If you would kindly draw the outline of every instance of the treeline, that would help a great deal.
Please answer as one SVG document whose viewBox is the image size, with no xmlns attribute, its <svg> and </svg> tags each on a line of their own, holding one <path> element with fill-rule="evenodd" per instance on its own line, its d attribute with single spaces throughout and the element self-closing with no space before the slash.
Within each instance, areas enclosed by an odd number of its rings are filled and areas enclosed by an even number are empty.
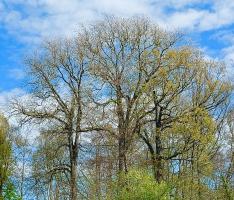
<svg viewBox="0 0 234 200">
<path fill-rule="evenodd" d="M 233 199 L 233 153 L 234 115 L 230 108 L 232 85 L 226 77 L 224 64 L 213 60 L 208 60 L 199 49 L 191 45 L 181 33 L 163 30 L 147 19 L 138 17 L 127 19 L 108 17 L 103 20 L 82 28 L 77 32 L 75 37 L 67 39 L 56 39 L 44 42 L 40 49 L 25 60 L 28 68 L 27 89 L 31 95 L 12 100 L 11 114 L 20 120 L 20 124 L 40 126 L 40 135 L 36 138 L 32 149 L 26 139 L 18 136 L 11 142 L 17 155 L 13 169 L 19 168 L 10 177 L 19 195 L 25 199 L 69 199 L 73 200 L 82 199 L 150 200 L 161 199 Z M 32 131 L 27 135 L 34 135 Z"/>
</svg>

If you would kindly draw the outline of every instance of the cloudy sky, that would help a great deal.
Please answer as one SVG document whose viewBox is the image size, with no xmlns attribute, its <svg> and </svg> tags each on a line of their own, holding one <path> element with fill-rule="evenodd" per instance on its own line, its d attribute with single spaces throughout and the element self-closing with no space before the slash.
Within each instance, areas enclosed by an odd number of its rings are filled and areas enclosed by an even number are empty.
<svg viewBox="0 0 234 200">
<path fill-rule="evenodd" d="M 106 14 L 127 17 L 135 15 L 143 15 L 147 16 L 164 28 L 171 29 L 179 29 L 183 31 L 190 37 L 191 37 L 196 45 L 203 50 L 206 56 L 225 61 L 228 64 L 230 73 L 234 73 L 234 68 L 231 67 L 234 59 L 234 0 L 0 0 L 0 72 L 1 76 L 0 81 L 0 107 L 4 107 L 4 104 L 8 101 L 8 97 L 15 95 L 22 95 L 26 92 L 22 89 L 25 77 L 23 59 L 28 53 L 37 48 L 43 38 L 49 38 L 57 36 L 70 36 L 78 30 L 80 25 L 102 18 Z"/>
</svg>

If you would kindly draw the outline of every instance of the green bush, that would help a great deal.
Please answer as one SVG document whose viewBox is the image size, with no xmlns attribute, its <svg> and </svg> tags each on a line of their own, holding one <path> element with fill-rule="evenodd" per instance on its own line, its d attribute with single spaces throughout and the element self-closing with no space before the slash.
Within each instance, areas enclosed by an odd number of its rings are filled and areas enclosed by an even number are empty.
<svg viewBox="0 0 234 200">
<path fill-rule="evenodd" d="M 114 191 L 115 193 L 115 200 L 165 200 L 169 199 L 170 188 L 167 184 L 163 182 L 159 184 L 155 181 L 153 177 L 146 171 L 142 170 L 136 170 L 132 169 L 134 170 L 130 170 L 127 174 L 121 175 L 119 181 L 115 183 Z"/>
<path fill-rule="evenodd" d="M 4 188 L 3 192 L 4 200 L 22 200 L 22 198 L 18 196 L 15 188 L 13 184 L 9 182 L 8 182 Z"/>
</svg>

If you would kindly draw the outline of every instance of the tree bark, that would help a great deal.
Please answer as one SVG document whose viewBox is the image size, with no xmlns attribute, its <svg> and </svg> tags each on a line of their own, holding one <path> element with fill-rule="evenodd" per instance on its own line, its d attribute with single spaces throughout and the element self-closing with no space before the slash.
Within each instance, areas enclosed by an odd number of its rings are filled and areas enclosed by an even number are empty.
<svg viewBox="0 0 234 200">
<path fill-rule="evenodd" d="M 162 160 L 161 156 L 162 150 L 161 133 L 162 123 L 161 124 L 163 108 L 159 106 L 157 100 L 157 96 L 155 91 L 153 91 L 154 102 L 155 110 L 155 163 L 154 161 L 155 167 L 155 177 L 157 182 L 160 183 L 162 179 Z"/>
<path fill-rule="evenodd" d="M 124 112 L 123 108 L 122 97 L 123 96 L 122 94 L 121 87 L 119 86 L 117 86 L 117 107 L 118 125 L 118 131 L 119 135 L 118 140 L 118 153 L 119 169 L 118 169 L 120 174 L 122 172 L 127 172 L 126 157 L 126 124 Z"/>
<path fill-rule="evenodd" d="M 118 157 L 119 163 L 119 170 L 120 174 L 122 172 L 127 172 L 126 156 L 125 154 L 126 152 L 125 139 L 122 135 L 119 139 L 119 145 L 118 143 L 119 153 Z"/>
<path fill-rule="evenodd" d="M 156 148 L 155 153 L 155 171 L 156 169 L 155 173 L 155 177 L 157 182 L 160 183 L 162 179 L 162 162 L 161 153 L 162 149 L 160 135 L 159 137 L 159 132 L 157 130 L 156 128 L 156 130 L 157 134 L 156 132 L 155 142 L 156 146 L 155 144 Z"/>
<path fill-rule="evenodd" d="M 155 182 L 156 180 L 159 184 L 161 182 L 162 178 L 162 159 L 160 158 L 160 154 L 158 154 L 154 151 L 149 150 L 151 158 L 152 169 L 154 174 Z"/>
<path fill-rule="evenodd" d="M 71 172 L 70 189 L 70 194 L 71 200 L 77 200 L 78 198 L 77 180 L 77 174 L 78 176 L 77 169 L 77 155 L 78 157 L 77 147 L 74 145 L 72 145 L 71 151 L 70 153 L 71 155 L 70 160 L 71 168 Z"/>
</svg>

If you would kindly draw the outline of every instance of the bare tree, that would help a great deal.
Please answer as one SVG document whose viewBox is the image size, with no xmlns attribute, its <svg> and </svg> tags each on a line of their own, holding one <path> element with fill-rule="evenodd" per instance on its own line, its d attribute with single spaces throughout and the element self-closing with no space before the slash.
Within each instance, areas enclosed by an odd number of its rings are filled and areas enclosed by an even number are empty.
<svg viewBox="0 0 234 200">
<path fill-rule="evenodd" d="M 155 108 L 151 106 L 152 102 L 145 91 L 146 86 L 152 84 L 157 75 L 158 70 L 162 67 L 162 59 L 169 48 L 175 44 L 180 38 L 180 34 L 167 32 L 160 29 L 145 18 L 121 19 L 108 17 L 105 21 L 100 22 L 87 29 L 83 30 L 85 37 L 84 45 L 87 50 L 87 54 L 89 58 L 90 73 L 96 78 L 95 85 L 97 89 L 94 96 L 94 101 L 98 106 L 102 106 L 104 112 L 111 113 L 111 119 L 106 115 L 102 115 L 99 121 L 99 127 L 106 127 L 102 128 L 116 137 L 118 142 L 118 150 L 119 172 L 123 171 L 127 172 L 127 152 L 136 134 L 140 129 L 140 123 L 146 115 L 153 112 Z"/>
<path fill-rule="evenodd" d="M 30 95 L 29 99 L 22 102 L 16 99 L 13 103 L 13 113 L 22 116 L 22 122 L 37 123 L 43 124 L 43 127 L 51 127 L 50 124 L 57 128 L 55 133 L 66 137 L 67 141 L 64 145 L 62 142 L 61 147 L 68 147 L 69 157 L 69 165 L 57 166 L 56 168 L 52 169 L 54 172 L 64 170 L 70 174 L 70 195 L 72 200 L 77 200 L 77 173 L 79 142 L 82 130 L 82 109 L 84 93 L 84 77 L 86 73 L 86 58 L 81 48 L 78 40 L 64 40 L 62 41 L 58 41 L 46 42 L 40 51 L 33 56 L 27 59 L 27 63 L 29 70 L 29 87 L 32 93 Z"/>
</svg>

